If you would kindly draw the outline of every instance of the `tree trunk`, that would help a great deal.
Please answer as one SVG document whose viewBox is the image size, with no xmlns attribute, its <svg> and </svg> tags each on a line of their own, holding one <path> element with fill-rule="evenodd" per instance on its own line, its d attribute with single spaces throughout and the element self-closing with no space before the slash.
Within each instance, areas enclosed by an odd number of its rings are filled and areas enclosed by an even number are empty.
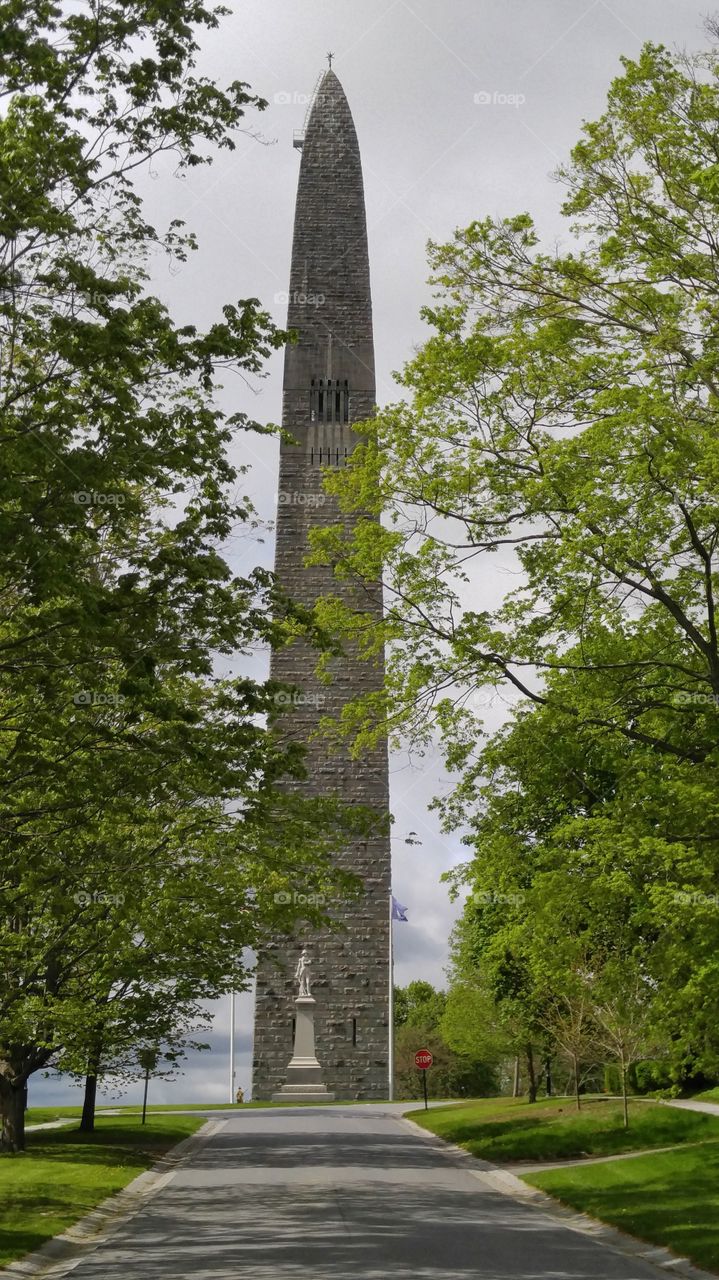
<svg viewBox="0 0 719 1280">
<path fill-rule="evenodd" d="M 520 1096 L 520 1060 L 519 1056 L 515 1056 L 514 1067 L 513 1090 L 512 1096 L 515 1098 Z"/>
<path fill-rule="evenodd" d="M 575 1091 L 576 1107 L 578 1111 L 581 1110 L 580 1090 L 579 1065 L 576 1056 L 573 1056 L 572 1060 L 575 1084 Z"/>
<path fill-rule="evenodd" d="M 80 1125 L 80 1130 L 84 1132 L 94 1132 L 95 1124 L 95 1115 L 97 1087 L 102 1055 L 102 1045 L 98 1041 L 88 1054 L 87 1069 L 82 1114 Z"/>
<path fill-rule="evenodd" d="M 2 1112 L 2 1132 L 0 1136 L 0 1149 L 9 1152 L 25 1151 L 25 1124 L 26 1078 L 15 1076 L 9 1063 L 5 1063 L 0 1066 L 0 1108 Z"/>
<path fill-rule="evenodd" d="M 531 1042 L 526 1045 L 526 1054 L 528 1078 L 528 1102 L 535 1103 L 537 1099 L 537 1081 L 535 1071 L 532 1045 Z"/>
<path fill-rule="evenodd" d="M 551 1057 L 547 1057 L 545 1061 L 546 1097 L 553 1097 L 552 1066 L 552 1061 Z"/>
<path fill-rule="evenodd" d="M 627 1067 L 623 1059 L 621 1065 L 623 1100 L 623 1120 L 624 1128 L 628 1129 L 629 1125 L 628 1104 L 627 1081 Z"/>
<path fill-rule="evenodd" d="M 146 1121 L 147 1103 L 150 1072 L 149 1066 L 145 1068 L 144 1091 L 141 1124 L 145 1125 Z M 426 1071 L 421 1073 L 423 1078 L 423 1089 L 426 1089 Z M 426 1092 L 425 1094 L 425 1109 L 426 1107 Z"/>
<path fill-rule="evenodd" d="M 95 1113 L 97 1086 L 97 1074 L 88 1074 L 85 1078 L 85 1086 L 81 1121 L 79 1127 L 82 1132 L 94 1132 L 95 1122 Z"/>
</svg>

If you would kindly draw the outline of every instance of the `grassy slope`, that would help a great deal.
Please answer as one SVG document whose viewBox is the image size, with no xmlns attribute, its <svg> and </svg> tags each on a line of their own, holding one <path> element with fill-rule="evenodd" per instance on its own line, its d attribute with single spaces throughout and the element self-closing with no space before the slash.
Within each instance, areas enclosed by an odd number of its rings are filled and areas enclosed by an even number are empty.
<svg viewBox="0 0 719 1280">
<path fill-rule="evenodd" d="M 29 1108 L 26 1113 L 26 1124 L 30 1125 L 49 1122 L 59 1119 L 80 1117 L 82 1108 L 78 1106 L 53 1106 L 55 1107 Z M 167 1111 L 189 1111 L 232 1110 L 241 1108 L 235 1104 L 179 1104 L 148 1106 L 147 1113 L 161 1113 Z M 97 1118 L 101 1118 L 106 1111 L 119 1111 L 127 1115 L 141 1115 L 142 1109 L 138 1104 L 125 1105 L 109 1103 L 96 1109 Z"/>
<path fill-rule="evenodd" d="M 622 1129 L 621 1103 L 599 1099 L 585 1102 L 578 1113 L 571 1101 L 563 1098 L 540 1101 L 532 1106 L 522 1099 L 485 1099 L 456 1106 L 439 1108 L 411 1117 L 418 1123 L 439 1136 L 464 1147 L 474 1156 L 502 1163 L 518 1160 L 546 1160 L 578 1158 L 585 1154 L 603 1155 L 719 1138 L 719 1117 L 671 1108 L 645 1102 L 630 1104 L 630 1130 Z"/>
<path fill-rule="evenodd" d="M 567 1204 L 654 1244 L 662 1244 L 702 1266 L 719 1271 L 719 1140 L 698 1147 L 609 1162 L 527 1175 L 525 1180 L 555 1196 Z"/>
<path fill-rule="evenodd" d="M 52 1122 L 59 1119 L 75 1118 L 79 1118 L 82 1110 L 77 1107 L 61 1106 L 58 1107 L 29 1108 L 26 1112 L 25 1117 L 26 1125 Z"/>
<path fill-rule="evenodd" d="M 305 1106 L 309 1107 L 343 1105 L 343 1106 L 382 1105 L 386 1104 L 387 1099 L 372 1099 L 361 1102 L 354 1100 L 344 1100 L 340 1098 L 328 1101 L 303 1102 L 299 1100 L 278 1102 L 266 1101 L 250 1101 L 242 1104 L 218 1103 L 183 1103 L 159 1104 L 154 1107 L 148 1106 L 148 1111 L 196 1110 L 200 1111 L 223 1110 L 232 1110 L 241 1111 L 251 1108 L 269 1108 Z M 121 1109 L 140 1114 L 141 1108 L 135 1104 Z M 422 1106 L 422 1102 L 418 1102 L 410 1105 Z"/>
<path fill-rule="evenodd" d="M 74 1128 L 28 1134 L 26 1153 L 0 1156 L 0 1266 L 33 1250 L 77 1220 L 106 1197 L 119 1190 L 152 1164 L 163 1153 L 200 1127 L 203 1121 L 193 1116 L 154 1118 L 143 1127 L 132 1117 L 98 1119 L 97 1131 L 91 1135 L 84 1135 Z"/>
<path fill-rule="evenodd" d="M 297 1106 L 319 1106 L 336 1105 L 335 1101 L 329 1102 L 303 1102 L 299 1101 L 289 1102 L 261 1102 L 246 1102 L 242 1104 L 196 1103 L 183 1103 L 159 1104 L 155 1107 L 148 1106 L 148 1113 L 151 1111 L 160 1112 L 192 1110 L 201 1111 L 236 1111 L 240 1112 L 249 1108 L 259 1108 Z M 135 1104 L 122 1109 L 130 1113 L 141 1114 L 141 1107 Z"/>
<path fill-rule="evenodd" d="M 226 1103 L 179 1103 L 148 1105 L 147 1114 L 154 1113 L 192 1111 L 202 1112 L 219 1111 L 240 1111 L 250 1108 L 344 1105 L 364 1105 L 341 1100 L 333 1102 L 303 1102 L 299 1101 L 281 1102 L 247 1102 L 242 1104 Z M 26 1121 L 28 1125 L 50 1122 L 68 1117 L 80 1117 L 82 1108 L 78 1106 L 54 1106 L 56 1107 L 30 1108 L 26 1113 Z M 142 1108 L 137 1104 L 109 1104 L 97 1108 L 97 1115 L 102 1117 L 103 1111 L 119 1111 L 127 1115 L 140 1115 Z M 411 1105 L 408 1101 L 407 1105 L 422 1106 L 421 1101 Z M 380 1104 L 385 1100 L 370 1100 Z"/>
</svg>

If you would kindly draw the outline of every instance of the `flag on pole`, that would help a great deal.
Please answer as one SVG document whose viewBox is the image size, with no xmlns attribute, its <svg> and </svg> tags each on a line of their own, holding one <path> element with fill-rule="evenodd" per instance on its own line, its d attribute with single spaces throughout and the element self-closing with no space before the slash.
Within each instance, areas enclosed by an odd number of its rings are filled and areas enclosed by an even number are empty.
<svg viewBox="0 0 719 1280">
<path fill-rule="evenodd" d="M 392 921 L 408 922 L 407 909 L 398 902 L 390 891 L 390 927 L 388 932 L 389 950 L 388 1035 L 388 1095 L 389 1101 L 393 1101 L 394 1095 L 394 950 Z"/>
</svg>

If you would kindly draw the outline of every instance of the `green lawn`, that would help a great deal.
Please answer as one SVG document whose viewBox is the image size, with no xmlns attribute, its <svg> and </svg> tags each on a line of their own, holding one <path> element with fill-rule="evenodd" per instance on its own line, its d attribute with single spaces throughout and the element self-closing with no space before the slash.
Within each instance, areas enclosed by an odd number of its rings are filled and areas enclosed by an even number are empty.
<svg viewBox="0 0 719 1280">
<path fill-rule="evenodd" d="M 251 1108 L 344 1105 L 353 1105 L 351 1100 L 344 1101 L 340 1099 L 335 1102 L 302 1102 L 298 1101 L 280 1102 L 247 1102 L 242 1104 L 220 1103 L 183 1102 L 167 1104 L 148 1105 L 147 1114 L 179 1111 L 196 1111 L 200 1112 L 221 1111 L 240 1111 Z M 78 1106 L 55 1106 L 57 1107 L 31 1108 L 26 1112 L 26 1123 L 30 1125 L 50 1122 L 69 1117 L 80 1117 L 82 1108 Z M 142 1109 L 139 1104 L 122 1105 L 109 1103 L 97 1108 L 97 1117 L 101 1117 L 104 1111 L 120 1111 L 125 1115 L 141 1115 Z M 381 1102 L 387 1100 L 371 1100 Z M 418 1101 L 417 1106 L 423 1105 Z"/>
<path fill-rule="evenodd" d="M 203 1111 L 242 1111 L 249 1108 L 259 1108 L 297 1106 L 317 1106 L 336 1105 L 336 1102 L 302 1102 L 298 1101 L 290 1102 L 262 1102 L 258 1101 L 240 1104 L 184 1103 L 160 1104 L 155 1107 L 148 1106 L 148 1111 L 159 1112 L 192 1110 Z M 142 1106 L 136 1105 L 121 1108 L 129 1114 L 141 1114 Z"/>
<path fill-rule="evenodd" d="M 25 1153 L 0 1156 L 0 1266 L 33 1250 L 77 1220 L 106 1197 L 119 1190 L 154 1162 L 164 1152 L 201 1127 L 203 1121 L 195 1116 L 154 1117 L 143 1127 L 132 1116 L 98 1119 L 96 1132 L 87 1136 L 74 1127 L 28 1134 Z"/>
<path fill-rule="evenodd" d="M 25 1117 L 26 1125 L 52 1122 L 58 1119 L 79 1118 L 81 1114 L 81 1107 L 58 1106 L 60 1107 L 29 1108 L 26 1112 Z"/>
<path fill-rule="evenodd" d="M 69 1117 L 81 1117 L 82 1108 L 78 1106 L 54 1106 L 56 1107 L 29 1108 L 26 1113 L 26 1124 L 39 1124 Z M 201 1111 L 222 1110 L 240 1110 L 242 1106 L 235 1104 L 174 1103 L 170 1104 L 147 1105 L 147 1114 L 156 1113 L 191 1110 Z M 125 1115 L 141 1115 L 143 1109 L 139 1103 L 126 1105 L 109 1103 L 96 1107 L 96 1116 L 100 1117 L 107 1111 L 119 1111 Z"/>
<path fill-rule="evenodd" d="M 152 1111 L 159 1113 L 177 1110 L 195 1110 L 200 1111 L 223 1110 L 239 1110 L 249 1104 L 223 1103 L 177 1102 L 179 1103 L 148 1105 L 148 1113 Z M 132 1113 L 141 1114 L 142 1108 L 140 1104 L 129 1104 L 118 1109 Z M 107 1105 L 111 1109 L 111 1104 Z"/>
<path fill-rule="evenodd" d="M 666 1246 L 703 1267 L 719 1270 L 719 1139 L 702 1146 L 610 1162 L 525 1175 L 525 1180 L 575 1208 L 651 1243 Z"/>
<path fill-rule="evenodd" d="M 160 1104 L 155 1107 L 148 1106 L 148 1111 L 197 1110 L 201 1111 L 222 1110 L 228 1111 L 233 1110 L 240 1111 L 250 1108 L 267 1108 L 304 1106 L 365 1105 L 369 1103 L 386 1104 L 387 1099 L 372 1099 L 362 1103 L 358 1103 L 354 1100 L 335 1099 L 330 1101 L 316 1101 L 312 1102 L 292 1101 L 251 1101 L 240 1104 L 184 1103 Z M 141 1107 L 135 1105 L 121 1109 L 141 1114 Z M 421 1101 L 414 1105 L 422 1106 Z"/>
<path fill-rule="evenodd" d="M 715 1087 L 693 1096 L 691 1101 L 706 1101 L 719 1103 L 719 1086 L 715 1086 Z"/>
<path fill-rule="evenodd" d="M 522 1099 L 494 1098 L 438 1108 L 412 1116 L 413 1120 L 440 1137 L 464 1147 L 474 1156 L 500 1163 L 522 1160 L 546 1160 L 579 1158 L 583 1155 L 603 1155 L 719 1138 L 719 1117 L 667 1107 L 646 1101 L 630 1102 L 630 1126 L 628 1131 L 623 1130 L 621 1102 L 600 1099 L 583 1101 L 581 1112 L 577 1112 L 570 1098 L 544 1099 L 532 1105 Z"/>
</svg>

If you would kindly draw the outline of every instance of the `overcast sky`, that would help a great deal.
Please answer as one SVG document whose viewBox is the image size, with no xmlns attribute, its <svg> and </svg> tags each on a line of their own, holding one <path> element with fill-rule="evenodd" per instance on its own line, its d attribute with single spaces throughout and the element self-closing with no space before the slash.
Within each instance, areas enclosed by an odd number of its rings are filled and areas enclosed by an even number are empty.
<svg viewBox="0 0 719 1280">
<path fill-rule="evenodd" d="M 292 148 L 293 131 L 302 127 L 308 101 L 329 50 L 353 112 L 362 155 L 367 208 L 379 404 L 400 398 L 392 377 L 427 333 L 418 312 L 428 298 L 425 242 L 449 240 L 455 228 L 485 216 L 530 210 L 547 244 L 567 238 L 566 224 L 558 212 L 563 192 L 550 175 L 578 138 L 582 123 L 601 114 L 610 80 L 621 71 L 620 56 L 636 56 L 645 40 L 694 49 L 704 44 L 703 17 L 715 7 L 709 0 L 450 0 L 227 0 L 234 10 L 217 31 L 202 37 L 201 70 L 221 82 L 241 78 L 270 103 L 263 115 L 251 114 L 234 153 L 220 152 L 214 166 L 178 177 L 169 161 L 158 165 L 142 184 L 149 214 L 158 224 L 178 216 L 197 234 L 200 249 L 178 270 L 158 261 L 153 287 L 180 321 L 206 325 L 216 319 L 223 302 L 257 296 L 281 326 L 285 322 L 294 204 L 300 153 Z M 403 985 L 417 976 L 441 985 L 449 933 L 456 911 L 438 877 L 464 856 L 459 836 L 443 838 L 427 808 L 428 798 L 444 785 L 436 757 L 420 762 L 392 761 L 393 892 L 408 907 L 409 924 L 395 924 L 396 980 Z M 196 1100 L 225 1101 L 228 1093 L 227 1000 L 216 1015 L 212 1054 L 194 1059 L 179 1082 L 154 1086 L 154 1101 Z M 252 437 L 237 448 L 237 460 L 253 465 L 245 487 L 268 522 L 273 517 L 277 484 L 278 442 Z M 239 377 L 227 381 L 223 400 L 232 411 L 243 410 L 260 422 L 278 422 L 281 402 L 282 356 L 272 359 L 265 380 L 248 389 Z M 237 1082 L 249 1090 L 252 1000 L 247 994 L 237 999 Z M 256 563 L 273 564 L 272 536 L 260 547 L 243 537 L 230 553 L 239 571 Z M 30 1081 L 33 1102 L 76 1100 L 63 1083 Z M 418 831 L 423 845 L 410 848 L 402 842 L 409 830 Z M 499 700 L 490 710 L 490 722 L 499 723 L 504 710 Z M 486 591 L 494 595 L 500 583 L 487 580 Z"/>
</svg>

